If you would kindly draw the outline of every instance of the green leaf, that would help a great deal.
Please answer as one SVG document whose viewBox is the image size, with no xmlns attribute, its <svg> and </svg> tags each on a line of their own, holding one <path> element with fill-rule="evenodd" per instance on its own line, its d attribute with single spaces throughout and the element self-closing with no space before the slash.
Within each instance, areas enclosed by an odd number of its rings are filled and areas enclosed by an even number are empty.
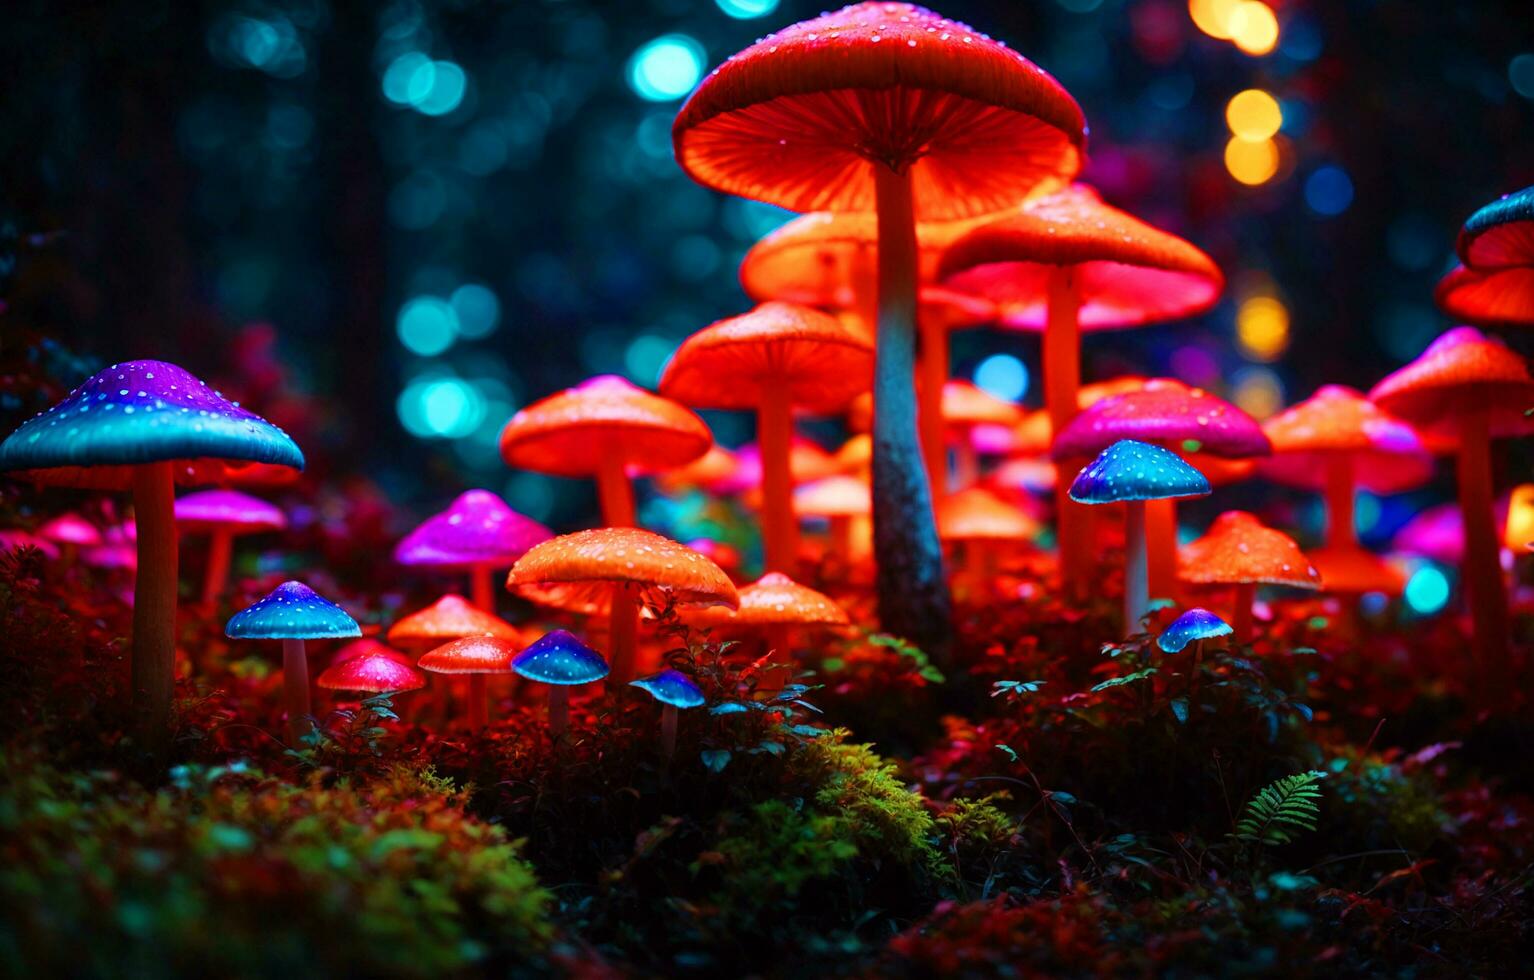
<svg viewBox="0 0 1534 980">
<path fill-rule="evenodd" d="M 1091 692 L 1097 692 L 1116 687 L 1135 683 L 1148 678 L 1158 672 L 1156 667 L 1142 669 L 1123 676 L 1111 678 L 1098 684 L 1091 688 Z"/>
<path fill-rule="evenodd" d="M 1008 755 L 1010 761 L 1014 762 L 1018 761 L 1019 757 L 1018 753 L 1009 746 L 1005 744 L 998 743 L 994 746 Z"/>
<path fill-rule="evenodd" d="M 1264 787 L 1247 803 L 1232 835 L 1236 840 L 1273 846 L 1289 843 L 1298 831 L 1314 831 L 1319 814 L 1320 782 L 1327 775 L 1317 769 L 1280 778 Z"/>
</svg>

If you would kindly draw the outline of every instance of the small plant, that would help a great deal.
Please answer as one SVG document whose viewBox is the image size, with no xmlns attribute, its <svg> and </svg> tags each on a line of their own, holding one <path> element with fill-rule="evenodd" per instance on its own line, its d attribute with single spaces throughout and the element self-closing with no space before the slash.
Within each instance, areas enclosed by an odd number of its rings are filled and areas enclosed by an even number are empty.
<svg viewBox="0 0 1534 980">
<path fill-rule="evenodd" d="M 365 698 L 356 709 L 338 707 L 300 739 L 300 747 L 288 749 L 286 755 L 295 760 L 302 769 L 329 769 L 341 774 L 351 774 L 370 767 L 377 768 L 385 753 L 384 736 L 389 732 L 380 722 L 399 720 L 392 703 L 390 691 Z"/>
<path fill-rule="evenodd" d="M 1312 770 L 1283 777 L 1264 787 L 1247 803 L 1232 835 L 1237 841 L 1275 846 L 1290 843 L 1298 831 L 1314 831 L 1319 814 L 1320 782 L 1325 776 L 1324 772 Z"/>
</svg>

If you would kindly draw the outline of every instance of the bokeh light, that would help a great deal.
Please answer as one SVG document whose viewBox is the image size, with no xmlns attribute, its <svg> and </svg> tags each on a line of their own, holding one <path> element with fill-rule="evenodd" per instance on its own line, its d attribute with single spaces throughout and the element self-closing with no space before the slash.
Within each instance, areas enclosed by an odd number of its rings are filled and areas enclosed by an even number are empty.
<svg viewBox="0 0 1534 980">
<path fill-rule="evenodd" d="M 1029 375 L 1026 365 L 1018 358 L 1010 354 L 1000 353 L 989 356 L 980 362 L 973 375 L 974 384 L 998 398 L 1009 401 L 1020 401 L 1028 391 Z"/>
<path fill-rule="evenodd" d="M 1243 140 L 1256 142 L 1267 140 L 1278 132 L 1283 123 L 1283 113 L 1279 103 L 1272 95 L 1262 89 L 1246 89 L 1232 97 L 1226 107 L 1226 121 L 1232 133 Z"/>
<path fill-rule="evenodd" d="M 467 89 L 467 74 L 457 63 L 449 61 L 435 61 L 420 51 L 409 51 L 395 58 L 384 71 L 381 84 L 385 98 L 398 105 L 410 107 L 426 115 L 441 116 L 453 111 L 462 103 Z"/>
<path fill-rule="evenodd" d="M 1248 414 L 1259 420 L 1272 416 L 1282 408 L 1284 400 L 1284 388 L 1276 373 L 1265 367 L 1250 367 L 1237 372 L 1234 377 L 1232 399 L 1236 405 Z"/>
<path fill-rule="evenodd" d="M 1279 25 L 1273 9 L 1259 0 L 1244 0 L 1231 12 L 1227 24 L 1233 43 L 1244 53 L 1254 56 L 1266 55 L 1275 48 L 1279 40 Z"/>
<path fill-rule="evenodd" d="M 676 346 L 676 342 L 651 334 L 642 334 L 630 341 L 624 352 L 623 359 L 626 374 L 637 384 L 647 387 L 654 387 L 658 381 L 661 370 Z"/>
<path fill-rule="evenodd" d="M 730 17 L 737 19 L 750 19 L 764 16 L 776 10 L 779 5 L 779 0 L 714 0 L 720 10 Z"/>
<path fill-rule="evenodd" d="M 1448 602 L 1450 595 L 1450 583 L 1442 571 L 1430 564 L 1425 564 L 1417 569 L 1409 578 L 1405 587 L 1404 597 L 1407 604 L 1413 612 L 1419 615 L 1431 615 L 1442 609 Z"/>
<path fill-rule="evenodd" d="M 1508 71 L 1509 82 L 1516 93 L 1526 99 L 1534 100 L 1534 53 L 1522 53 L 1513 57 L 1509 62 Z"/>
<path fill-rule="evenodd" d="M 454 290 L 450 296 L 449 303 L 456 317 L 457 334 L 466 339 L 480 339 L 494 332 L 500 321 L 500 303 L 494 292 L 487 287 L 477 283 L 465 283 Z"/>
<path fill-rule="evenodd" d="M 628 62 L 628 79 L 631 87 L 640 97 L 649 101 L 673 101 L 687 95 L 698 82 L 704 69 L 705 53 L 701 44 L 689 35 L 669 34 L 651 40 L 635 51 Z"/>
<path fill-rule="evenodd" d="M 1230 139 L 1225 148 L 1224 158 L 1227 170 L 1238 182 L 1251 186 L 1263 185 L 1277 173 L 1280 163 L 1280 152 L 1273 138 L 1250 142 L 1237 136 Z"/>
<path fill-rule="evenodd" d="M 1338 215 L 1345 211 L 1353 202 L 1354 188 L 1351 179 L 1345 171 L 1333 164 L 1317 168 L 1307 179 L 1304 186 L 1305 201 L 1312 211 L 1319 215 L 1329 217 Z"/>
<path fill-rule="evenodd" d="M 1229 40 L 1232 36 L 1230 25 L 1231 17 L 1243 0 L 1189 0 L 1189 13 L 1194 23 L 1202 32 L 1216 39 Z"/>
<path fill-rule="evenodd" d="M 396 330 L 401 343 L 414 354 L 427 357 L 439 355 L 451 347 L 457 338 L 459 326 L 456 312 L 449 302 L 434 296 L 419 296 L 411 299 L 401 306 L 396 319 Z"/>
<path fill-rule="evenodd" d="M 467 436 L 481 423 L 485 410 L 485 400 L 473 385 L 461 378 L 437 375 L 418 377 L 407 384 L 397 400 L 397 414 L 407 431 L 421 438 L 453 439 Z"/>
<path fill-rule="evenodd" d="M 1288 309 L 1280 299 L 1268 295 L 1249 297 L 1240 304 L 1237 314 L 1237 338 L 1244 354 L 1252 359 L 1265 362 L 1277 360 L 1289 345 L 1290 319 Z"/>
</svg>

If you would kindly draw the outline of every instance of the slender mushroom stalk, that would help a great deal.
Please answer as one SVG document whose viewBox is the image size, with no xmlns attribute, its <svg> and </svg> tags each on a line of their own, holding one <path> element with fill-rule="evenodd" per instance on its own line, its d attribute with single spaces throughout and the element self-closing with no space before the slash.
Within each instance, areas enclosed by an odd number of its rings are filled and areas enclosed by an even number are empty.
<svg viewBox="0 0 1534 980">
<path fill-rule="evenodd" d="M 1499 559 L 1499 539 L 1494 522 L 1489 410 L 1484 408 L 1462 415 L 1457 471 L 1459 499 L 1464 523 L 1465 550 L 1464 563 L 1465 585 L 1473 623 L 1473 644 L 1488 679 L 1507 677 L 1510 628 L 1508 605 Z"/>
<path fill-rule="evenodd" d="M 137 532 L 137 570 L 135 586 L 132 674 L 135 738 L 152 758 L 163 758 L 167 746 L 175 672 L 175 629 L 178 571 L 177 535 L 174 517 L 174 485 L 173 464 L 167 461 L 138 466 L 133 474 L 133 494 Z"/>
<path fill-rule="evenodd" d="M 1192 643 L 1193 651 L 1189 689 L 1190 697 L 1197 694 L 1202 663 L 1204 642 L 1210 638 L 1232 634 L 1232 627 L 1207 609 L 1192 608 L 1173 621 L 1157 638 L 1157 644 L 1166 654 L 1176 654 Z"/>
<path fill-rule="evenodd" d="M 1132 500 L 1126 502 L 1125 519 L 1125 532 L 1126 548 L 1123 611 L 1126 632 L 1130 634 L 1138 632 L 1149 607 L 1150 594 L 1147 567 L 1146 522 L 1146 505 L 1144 501 Z"/>
<path fill-rule="evenodd" d="M 596 477 L 601 511 L 604 525 L 610 527 L 636 526 L 636 518 L 632 485 L 626 472 L 622 457 L 613 454 L 602 459 Z"/>
<path fill-rule="evenodd" d="M 1077 413 L 1080 372 L 1080 344 L 1078 322 L 1079 302 L 1073 266 L 1057 266 L 1051 270 L 1048 280 L 1046 324 L 1042 340 L 1045 400 L 1053 434 L 1061 433 Z M 1090 558 L 1090 512 L 1070 499 L 1068 485 L 1059 480 L 1056 490 L 1057 549 L 1062 586 L 1068 595 L 1079 598 L 1084 594 Z M 1060 460 L 1065 472 L 1079 469 L 1081 459 Z"/>
<path fill-rule="evenodd" d="M 758 414 L 758 432 L 762 469 L 762 509 L 766 567 L 768 571 L 793 572 L 797 563 L 797 523 L 793 514 L 791 461 L 792 421 L 789 386 L 783 379 L 763 383 Z"/>
<path fill-rule="evenodd" d="M 701 706 L 706 702 L 702 691 L 687 675 L 673 669 L 668 669 L 631 682 L 635 686 L 649 694 L 662 705 L 661 730 L 661 749 L 664 762 L 668 766 L 675 753 L 679 709 L 689 709 Z"/>
<path fill-rule="evenodd" d="M 883 628 L 916 644 L 943 665 L 951 640 L 951 608 L 927 475 L 917 434 L 913 377 L 917 280 L 917 253 L 910 173 L 873 164 L 879 233 L 879 307 L 876 345 L 873 477 L 872 490 L 879 615 Z"/>
<path fill-rule="evenodd" d="M 1256 582 L 1243 582 L 1235 585 L 1232 614 L 1234 641 L 1240 644 L 1251 644 L 1254 636 L 1254 607 L 1256 599 Z"/>
<path fill-rule="evenodd" d="M 232 558 L 233 536 L 229 530 L 217 529 L 212 532 L 209 541 L 202 594 L 202 603 L 210 607 L 216 604 L 223 592 Z"/>
<path fill-rule="evenodd" d="M 918 415 L 922 445 L 934 501 L 946 493 L 947 454 L 945 440 L 945 427 L 942 409 L 942 394 L 950 372 L 947 327 L 940 306 L 934 305 L 918 312 L 920 336 L 920 374 Z"/>
<path fill-rule="evenodd" d="M 510 668 L 520 676 L 548 686 L 548 725 L 550 736 L 557 740 L 568 728 L 569 714 L 569 691 L 571 687 L 587 685 L 609 676 L 609 665 L 601 655 L 566 631 L 554 629 L 531 644 L 510 662 Z"/>
<path fill-rule="evenodd" d="M 668 704 L 662 710 L 662 728 L 661 744 L 663 757 L 668 762 L 674 757 L 678 725 L 678 707 Z"/>
<path fill-rule="evenodd" d="M 1176 589 L 1176 550 L 1177 506 L 1174 498 L 1163 498 L 1145 501 L 1145 533 L 1147 553 L 1147 586 L 1150 597 L 1173 599 Z"/>
<path fill-rule="evenodd" d="M 609 652 L 611 659 L 613 680 L 619 684 L 627 684 L 634 679 L 636 670 L 638 629 L 641 610 L 641 604 L 637 591 L 627 583 L 617 583 L 612 587 L 609 623 Z"/>
<path fill-rule="evenodd" d="M 183 537 L 204 532 L 209 538 L 201 601 L 211 609 L 223 594 L 227 581 L 235 536 L 285 528 L 288 522 L 282 511 L 270 503 L 234 490 L 216 489 L 188 494 L 176 500 L 174 508 L 178 529 Z"/>
<path fill-rule="evenodd" d="M 308 668 L 304 639 L 282 639 L 285 703 L 288 716 L 289 735 L 297 744 L 314 731 L 308 677 Z"/>
<path fill-rule="evenodd" d="M 1352 548 L 1358 545 L 1355 516 L 1355 470 L 1353 458 L 1349 454 L 1337 453 L 1327 460 L 1325 479 L 1325 496 L 1327 503 L 1326 543 L 1331 549 Z"/>
<path fill-rule="evenodd" d="M 496 610 L 495 605 L 495 596 L 492 578 L 492 566 L 482 563 L 477 563 L 471 567 L 470 576 L 471 595 L 474 606 L 483 612 L 494 614 Z"/>
<path fill-rule="evenodd" d="M 547 724 L 550 735 L 556 739 L 564 733 L 568 726 L 568 687 L 560 685 L 549 685 L 547 699 Z"/>
</svg>

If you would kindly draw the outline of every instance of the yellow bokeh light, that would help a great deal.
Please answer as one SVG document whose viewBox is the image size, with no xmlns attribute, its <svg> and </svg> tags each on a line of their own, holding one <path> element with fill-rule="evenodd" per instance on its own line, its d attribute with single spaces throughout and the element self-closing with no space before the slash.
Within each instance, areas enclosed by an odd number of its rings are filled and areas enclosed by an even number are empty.
<svg viewBox="0 0 1534 980">
<path fill-rule="evenodd" d="M 1196 26 L 1207 35 L 1222 40 L 1230 40 L 1232 36 L 1229 26 L 1232 15 L 1243 0 L 1189 0 L 1189 14 Z"/>
<path fill-rule="evenodd" d="M 1279 39 L 1279 24 L 1272 8 L 1258 0 L 1242 0 L 1230 14 L 1226 24 L 1230 37 L 1238 48 L 1246 54 L 1256 56 L 1266 55 L 1274 49 Z"/>
<path fill-rule="evenodd" d="M 1506 523 L 1504 529 L 1503 546 L 1518 554 L 1529 551 L 1534 543 L 1534 484 L 1525 484 L 1514 488 L 1510 498 Z"/>
<path fill-rule="evenodd" d="M 1228 101 L 1226 109 L 1226 120 L 1232 133 L 1243 140 L 1255 142 L 1269 139 L 1277 133 L 1283 122 L 1282 110 L 1277 100 L 1269 93 L 1260 89 L 1249 89 L 1238 93 Z"/>
<path fill-rule="evenodd" d="M 1250 298 L 1241 303 L 1237 315 L 1237 338 L 1245 354 L 1252 359 L 1265 362 L 1273 361 L 1281 356 L 1289 344 L 1290 318 L 1286 307 L 1278 298 L 1263 295 Z"/>
<path fill-rule="evenodd" d="M 1284 394 L 1283 387 L 1277 376 L 1270 369 L 1258 367 L 1246 369 L 1237 375 L 1232 400 L 1240 409 L 1258 420 L 1266 419 L 1279 411 L 1283 407 Z"/>
<path fill-rule="evenodd" d="M 1277 173 L 1280 162 L 1280 154 L 1276 143 L 1271 139 L 1251 141 L 1235 136 L 1227 143 L 1224 156 L 1227 169 L 1237 181 L 1252 186 L 1263 184 Z"/>
</svg>

